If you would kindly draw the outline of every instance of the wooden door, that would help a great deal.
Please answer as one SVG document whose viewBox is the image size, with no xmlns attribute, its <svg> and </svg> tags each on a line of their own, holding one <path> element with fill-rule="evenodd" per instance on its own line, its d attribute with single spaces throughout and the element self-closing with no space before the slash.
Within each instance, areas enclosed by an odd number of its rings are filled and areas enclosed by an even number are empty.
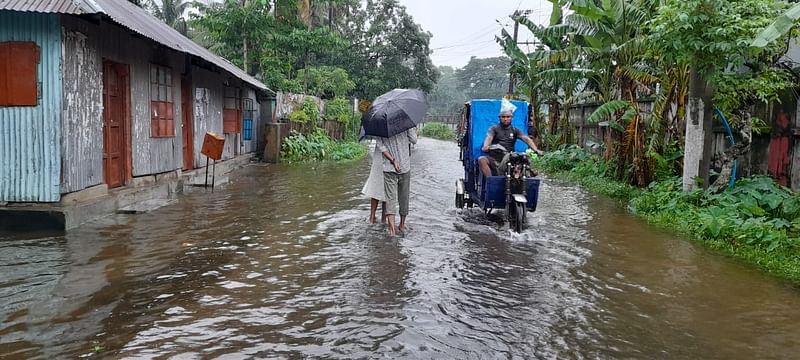
<svg viewBox="0 0 800 360">
<path fill-rule="evenodd" d="M 103 83 L 104 108 L 103 119 L 103 168 L 104 180 L 110 189 L 124 185 L 130 177 L 129 125 L 130 121 L 129 100 L 129 81 L 127 65 L 110 62 L 104 62 Z"/>
<path fill-rule="evenodd" d="M 182 117 L 182 123 L 183 157 L 183 170 L 190 170 L 194 168 L 193 143 L 193 98 L 191 82 L 188 78 L 183 78 L 181 82 L 182 86 L 181 95 Z"/>
</svg>

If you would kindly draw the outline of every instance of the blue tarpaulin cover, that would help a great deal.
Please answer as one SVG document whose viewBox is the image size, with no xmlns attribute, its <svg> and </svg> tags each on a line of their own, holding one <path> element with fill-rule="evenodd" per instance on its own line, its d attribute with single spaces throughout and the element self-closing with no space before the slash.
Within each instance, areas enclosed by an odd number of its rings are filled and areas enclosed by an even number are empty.
<svg viewBox="0 0 800 360">
<path fill-rule="evenodd" d="M 471 154 L 473 160 L 477 160 L 480 156 L 487 155 L 480 150 L 489 128 L 494 125 L 499 124 L 499 115 L 502 99 L 482 99 L 480 100 L 472 100 L 470 103 L 471 128 L 470 141 L 472 145 Z M 512 122 L 512 126 L 521 130 L 523 134 L 528 135 L 527 123 L 528 117 L 528 103 L 523 101 L 510 100 L 517 107 L 513 115 Z M 529 147 L 522 141 L 515 141 L 515 152 L 523 152 Z"/>
</svg>

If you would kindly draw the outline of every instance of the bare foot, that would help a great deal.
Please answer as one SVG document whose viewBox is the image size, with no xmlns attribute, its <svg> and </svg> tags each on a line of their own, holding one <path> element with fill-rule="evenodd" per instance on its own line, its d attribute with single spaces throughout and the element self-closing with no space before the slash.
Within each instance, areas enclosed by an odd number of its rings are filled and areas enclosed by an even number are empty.
<svg viewBox="0 0 800 360">
<path fill-rule="evenodd" d="M 396 232 L 394 228 L 395 227 L 389 227 L 388 232 L 389 237 L 394 237 L 396 236 Z"/>
<path fill-rule="evenodd" d="M 408 227 L 404 224 L 400 224 L 398 228 L 399 232 L 404 233 L 406 232 L 407 228 Z"/>
<path fill-rule="evenodd" d="M 376 222 L 376 217 L 372 217 L 370 218 L 369 219 L 369 223 L 371 224 L 375 224 Z"/>
</svg>

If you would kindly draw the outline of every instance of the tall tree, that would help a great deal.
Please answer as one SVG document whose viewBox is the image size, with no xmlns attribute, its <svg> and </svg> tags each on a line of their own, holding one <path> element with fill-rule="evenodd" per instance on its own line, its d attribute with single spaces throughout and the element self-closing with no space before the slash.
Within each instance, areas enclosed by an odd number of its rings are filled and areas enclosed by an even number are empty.
<svg viewBox="0 0 800 360">
<path fill-rule="evenodd" d="M 431 91 L 438 77 L 438 73 L 430 58 L 431 51 L 429 45 L 432 35 L 421 28 L 407 12 L 405 7 L 396 0 L 367 0 L 365 6 L 347 19 L 347 26 L 342 34 L 351 45 L 349 49 L 338 57 L 339 65 L 349 71 L 357 85 L 355 95 L 366 98 L 373 98 L 393 88 L 417 88 L 427 92 Z"/>
<path fill-rule="evenodd" d="M 270 6 L 268 0 L 250 0 L 243 3 L 238 0 L 226 0 L 222 3 L 213 3 L 209 5 L 198 4 L 199 15 L 193 15 L 192 26 L 198 29 L 203 36 L 207 37 L 206 42 L 214 42 L 216 45 L 214 49 L 218 54 L 228 59 L 252 74 L 257 72 L 260 59 L 270 37 L 270 32 L 274 23 L 273 18 L 269 15 Z"/>
<path fill-rule="evenodd" d="M 505 95 L 509 80 L 508 67 L 510 59 L 506 57 L 478 58 L 473 56 L 463 68 L 456 70 L 455 75 L 459 83 L 459 87 L 463 90 L 468 98 L 500 98 Z"/>
<path fill-rule="evenodd" d="M 454 68 L 447 66 L 440 66 L 438 69 L 440 76 L 429 97 L 430 105 L 429 113 L 435 115 L 453 115 L 457 113 L 467 99 L 464 89 L 459 81 Z"/>
</svg>

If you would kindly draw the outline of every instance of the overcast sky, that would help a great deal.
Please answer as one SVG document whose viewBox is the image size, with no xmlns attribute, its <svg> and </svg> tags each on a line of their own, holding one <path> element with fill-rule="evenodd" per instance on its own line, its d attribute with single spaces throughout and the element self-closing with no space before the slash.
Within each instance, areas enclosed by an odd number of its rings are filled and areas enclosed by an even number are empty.
<svg viewBox="0 0 800 360">
<path fill-rule="evenodd" d="M 532 10 L 529 18 L 540 24 L 546 24 L 549 20 L 552 4 L 546 0 L 399 0 L 422 28 L 432 33 L 431 48 L 433 52 L 432 59 L 435 65 L 445 65 L 461 67 L 467 64 L 471 56 L 482 58 L 503 55 L 501 48 L 494 40 L 495 36 L 500 34 L 500 26 L 498 20 L 512 33 L 513 23 L 508 16 L 516 10 Z M 532 35 L 521 26 L 517 41 L 533 41 Z"/>
</svg>

